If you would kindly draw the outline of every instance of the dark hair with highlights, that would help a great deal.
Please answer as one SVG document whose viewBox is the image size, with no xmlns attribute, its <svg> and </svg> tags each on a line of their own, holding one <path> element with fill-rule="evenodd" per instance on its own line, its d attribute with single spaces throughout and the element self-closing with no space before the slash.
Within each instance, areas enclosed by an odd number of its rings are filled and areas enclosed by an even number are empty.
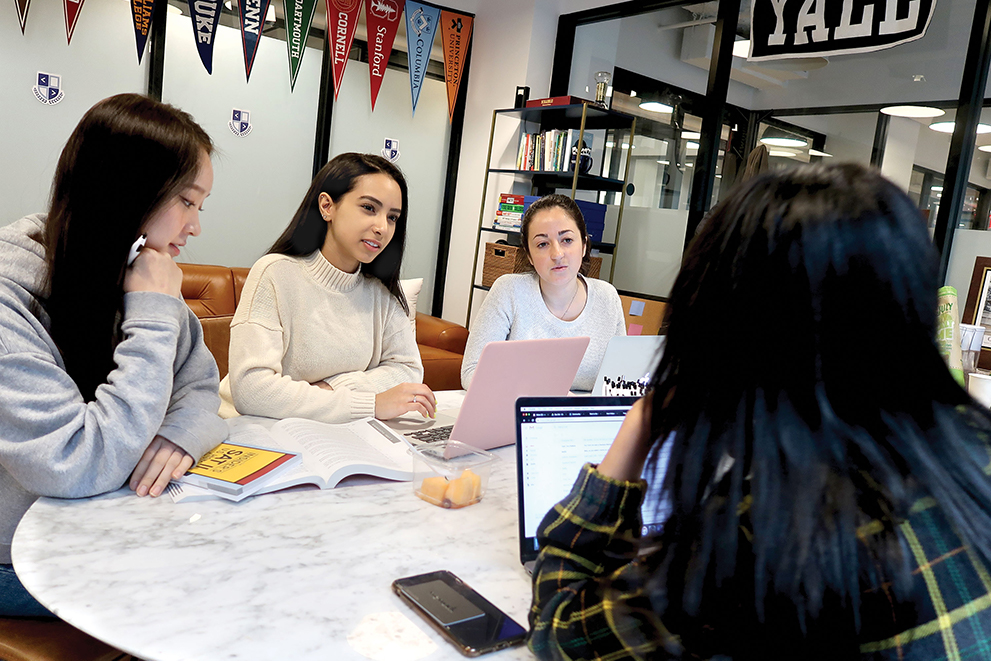
<svg viewBox="0 0 991 661">
<path fill-rule="evenodd" d="M 692 655 L 752 659 L 788 657 L 826 659 L 859 658 L 861 634 L 880 640 L 915 625 L 918 616 L 910 599 L 912 552 L 899 526 L 922 495 L 931 498 L 965 542 L 986 562 L 991 556 L 991 483 L 984 471 L 989 449 L 979 436 L 991 433 L 991 414 L 974 402 L 952 377 L 936 345 L 938 261 L 924 221 L 908 196 L 876 171 L 854 164 L 801 167 L 762 175 L 732 190 L 689 249 L 668 304 L 666 347 L 653 376 L 649 426 L 655 453 L 670 438 L 670 470 L 658 476 L 674 507 L 640 582 L 664 625 Z M 714 350 L 711 339 L 733 319 L 733 343 Z M 635 587 L 614 585 L 628 594 Z"/>
<path fill-rule="evenodd" d="M 542 211 L 556 207 L 562 209 L 575 223 L 584 247 L 582 261 L 579 271 L 581 275 L 587 275 L 591 267 L 591 243 L 584 218 L 579 206 L 573 199 L 567 196 L 558 194 L 551 194 L 542 197 L 531 204 L 524 214 L 521 226 L 521 236 L 522 252 L 516 253 L 521 256 L 517 261 L 516 271 L 533 269 L 530 259 L 529 236 L 530 226 L 535 215 Z"/>
<path fill-rule="evenodd" d="M 406 181 L 401 171 L 392 163 L 379 155 L 352 153 L 340 154 L 324 165 L 315 177 L 290 223 L 267 253 L 299 256 L 308 255 L 322 248 L 327 234 L 328 224 L 321 215 L 318 201 L 321 193 L 327 193 L 335 203 L 355 188 L 357 179 L 362 176 L 379 173 L 390 176 L 400 186 L 402 207 L 391 241 L 372 262 L 361 266 L 361 271 L 365 276 L 378 278 L 399 302 L 404 311 L 409 314 L 408 304 L 400 286 L 400 270 L 405 248 L 408 212 L 408 190 Z"/>
<path fill-rule="evenodd" d="M 67 370 L 87 402 L 94 400 L 96 389 L 115 367 L 113 355 L 120 338 L 120 327 L 123 311 L 123 284 L 130 247 L 140 235 L 145 224 L 180 191 L 191 184 L 198 174 L 201 153 L 213 153 L 213 143 L 204 130 L 186 112 L 139 94 L 120 94 L 100 101 L 85 114 L 69 138 L 58 160 L 45 232 L 49 295 L 44 305 L 51 320 L 50 332 L 62 355 Z"/>
</svg>

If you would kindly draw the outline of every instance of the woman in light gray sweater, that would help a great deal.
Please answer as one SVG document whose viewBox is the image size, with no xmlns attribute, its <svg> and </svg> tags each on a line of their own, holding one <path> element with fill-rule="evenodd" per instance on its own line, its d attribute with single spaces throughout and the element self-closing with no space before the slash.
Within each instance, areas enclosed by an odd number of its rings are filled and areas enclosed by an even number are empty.
<svg viewBox="0 0 991 661">
<path fill-rule="evenodd" d="M 212 188 L 211 140 L 187 113 L 135 93 L 106 98 L 89 110 L 71 135 L 57 164 L 49 213 L 29 216 L 0 229 L 0 542 L 0 615 L 42 616 L 51 615 L 25 591 L 10 566 L 10 544 L 18 521 L 38 496 L 81 498 L 117 489 L 126 483 L 140 496 L 159 496 L 171 478 L 181 476 L 202 454 L 226 437 L 226 427 L 218 415 L 218 368 L 202 340 L 202 328 L 181 297 L 182 273 L 173 260 L 188 237 L 199 233 L 199 209 Z M 130 265 L 132 246 L 142 233 L 147 241 Z"/>
<path fill-rule="evenodd" d="M 609 339 L 615 335 L 626 335 L 622 303 L 615 288 L 609 282 L 587 277 L 591 244 L 580 208 L 570 197 L 555 194 L 546 196 L 529 206 L 524 216 L 521 229 L 523 254 L 534 271 L 528 273 L 508 274 L 498 278 L 488 293 L 471 328 L 461 371 L 462 387 L 468 388 L 485 344 L 495 341 L 589 336 L 590 342 L 572 385 L 572 390 L 591 391 Z"/>
</svg>

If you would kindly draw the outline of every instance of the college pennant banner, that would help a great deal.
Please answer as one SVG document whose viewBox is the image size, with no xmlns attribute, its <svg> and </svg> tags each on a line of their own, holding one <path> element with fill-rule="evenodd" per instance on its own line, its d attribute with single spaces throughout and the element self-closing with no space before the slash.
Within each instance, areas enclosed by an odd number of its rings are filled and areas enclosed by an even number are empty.
<svg viewBox="0 0 991 661">
<path fill-rule="evenodd" d="M 155 6 L 155 0 L 130 0 L 132 16 L 132 22 L 135 34 L 138 62 L 140 64 L 146 48 L 147 39 L 150 32 Z"/>
<path fill-rule="evenodd" d="M 221 12 L 221 0 L 188 0 L 191 21 L 196 45 L 200 59 L 208 73 L 212 75 L 212 62 L 215 38 Z"/>
<path fill-rule="evenodd" d="M 414 117 L 427 68 L 441 10 L 437 7 L 419 2 L 408 0 L 405 5 L 406 26 L 409 62 L 408 68 L 409 72 L 412 106 L 412 113 Z"/>
<path fill-rule="evenodd" d="M 449 107 L 449 121 L 453 121 L 453 113 L 458 94 L 465 57 L 471 35 L 473 15 L 462 14 L 443 10 L 440 19 L 442 31 L 445 77 Z"/>
<path fill-rule="evenodd" d="M 402 10 L 397 0 L 366 0 L 366 17 L 371 108 L 374 111 L 376 101 L 402 17 Z"/>
<path fill-rule="evenodd" d="M 237 3 L 245 63 L 246 83 L 250 78 L 251 70 L 259 44 L 265 18 L 270 4 L 270 0 L 241 0 Z"/>
<path fill-rule="evenodd" d="M 334 94 L 336 100 L 340 92 L 343 77 L 359 16 L 362 0 L 327 0 L 327 29 L 328 45 L 331 49 L 334 83 Z M 377 4 L 381 4 L 387 0 L 367 0 Z M 369 41 L 371 36 L 371 31 L 369 27 Z"/>
<path fill-rule="evenodd" d="M 71 39 L 80 13 L 83 5 L 84 0 L 63 0 L 64 7 L 65 23 L 67 38 L 67 44 L 71 43 Z"/>
<path fill-rule="evenodd" d="M 14 0 L 15 8 L 17 12 L 19 24 L 23 35 L 25 31 L 27 16 L 30 4 L 30 0 Z"/>
<path fill-rule="evenodd" d="M 748 60 L 755 61 L 873 52 L 916 40 L 924 36 L 935 9 L 936 0 L 911 0 L 905 3 L 894 0 L 870 3 L 848 0 L 826 2 L 822 0 L 754 0 L 751 4 L 751 50 Z"/>
<path fill-rule="evenodd" d="M 284 5 L 286 29 L 286 38 L 289 61 L 291 92 L 294 87 L 300 64 L 305 50 L 305 46 L 312 20 L 317 0 L 284 0 Z"/>
</svg>

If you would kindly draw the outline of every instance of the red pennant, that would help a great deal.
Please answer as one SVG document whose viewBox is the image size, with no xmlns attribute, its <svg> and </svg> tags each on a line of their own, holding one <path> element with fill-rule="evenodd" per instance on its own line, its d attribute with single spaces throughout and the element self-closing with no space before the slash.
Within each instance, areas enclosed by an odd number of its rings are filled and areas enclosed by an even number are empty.
<svg viewBox="0 0 991 661">
<path fill-rule="evenodd" d="M 465 56 L 471 36 L 473 16 L 442 10 L 441 15 L 445 77 L 449 107 L 449 121 L 453 121 L 453 113 L 458 94 Z"/>
<path fill-rule="evenodd" d="M 71 43 L 71 40 L 79 14 L 82 8 L 84 0 L 63 0 L 64 6 L 65 22 L 67 38 L 67 43 Z"/>
<path fill-rule="evenodd" d="M 25 31 L 27 16 L 30 4 L 30 0 L 14 0 L 15 7 L 17 12 L 20 26 L 23 35 Z"/>
<path fill-rule="evenodd" d="M 326 32 L 328 40 L 327 47 L 331 49 L 334 80 L 335 84 L 335 101 L 339 94 L 344 73 L 358 20 L 362 0 L 327 0 L 327 25 Z"/>
<path fill-rule="evenodd" d="M 371 103 L 371 107 L 374 112 L 376 101 L 402 17 L 402 9 L 398 0 L 366 0 L 366 17 Z"/>
</svg>

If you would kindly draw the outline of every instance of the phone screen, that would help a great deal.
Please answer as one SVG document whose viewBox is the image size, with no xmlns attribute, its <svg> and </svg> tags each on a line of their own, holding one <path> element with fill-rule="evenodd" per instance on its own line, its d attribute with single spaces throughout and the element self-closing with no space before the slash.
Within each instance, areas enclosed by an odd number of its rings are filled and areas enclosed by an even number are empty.
<svg viewBox="0 0 991 661">
<path fill-rule="evenodd" d="M 392 585 L 396 593 L 419 612 L 430 624 L 468 656 L 473 656 L 522 643 L 527 635 L 525 629 L 454 575 L 446 570 L 396 580 Z"/>
</svg>

